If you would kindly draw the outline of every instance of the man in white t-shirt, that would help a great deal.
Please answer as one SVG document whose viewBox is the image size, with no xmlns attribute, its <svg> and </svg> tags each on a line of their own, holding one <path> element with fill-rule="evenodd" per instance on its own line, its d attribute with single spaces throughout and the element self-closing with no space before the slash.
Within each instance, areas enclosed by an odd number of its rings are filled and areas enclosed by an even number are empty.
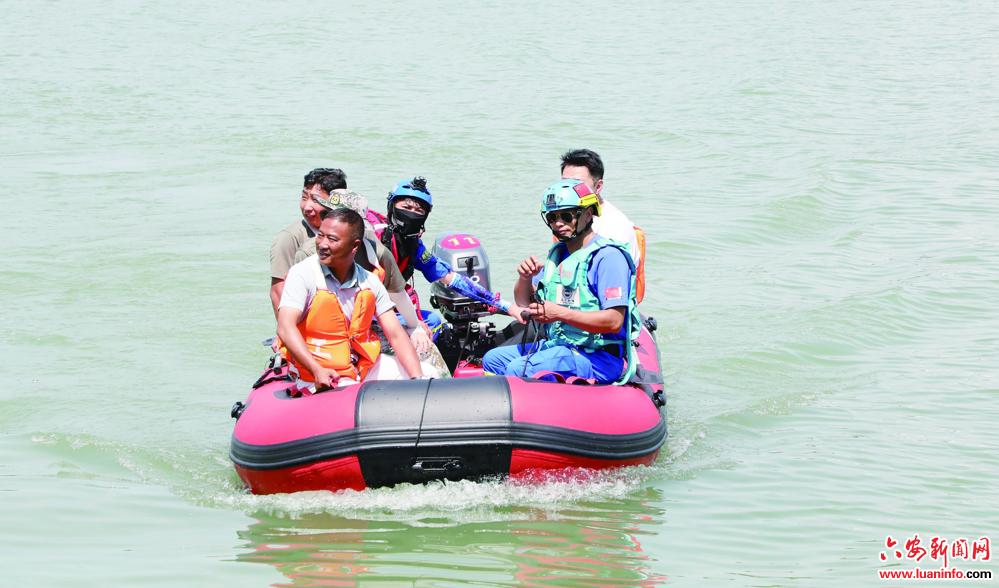
<svg viewBox="0 0 999 588">
<path fill-rule="evenodd" d="M 628 245 L 629 251 L 637 267 L 640 260 L 640 253 L 634 228 L 635 226 L 625 214 L 601 195 L 603 184 L 604 166 L 600 157 L 596 152 L 586 149 L 578 149 L 564 153 L 561 158 L 561 171 L 563 179 L 577 179 L 587 184 L 599 198 L 601 202 L 601 214 L 593 219 L 593 230 L 600 235 Z"/>
<path fill-rule="evenodd" d="M 637 269 L 638 290 L 637 297 L 640 302 L 644 296 L 645 276 L 643 260 L 644 244 L 639 241 L 639 229 L 622 211 L 603 197 L 601 193 L 604 182 L 604 166 L 600 155 L 590 149 L 576 149 L 563 154 L 561 158 L 561 173 L 563 179 L 575 179 L 586 183 L 601 200 L 601 214 L 593 219 L 592 227 L 594 232 L 604 237 L 626 244 Z"/>
<path fill-rule="evenodd" d="M 325 212 L 316 233 L 316 254 L 292 266 L 287 273 L 278 309 L 278 334 L 282 342 L 281 354 L 298 370 L 300 380 L 316 383 L 317 388 L 333 387 L 339 383 L 358 382 L 366 378 L 379 379 L 382 366 L 394 360 L 381 355 L 379 338 L 371 332 L 372 319 L 376 317 L 385 336 L 395 351 L 395 360 L 411 378 L 424 377 L 416 351 L 394 312 L 394 306 L 381 280 L 355 263 L 355 254 L 363 242 L 364 222 L 355 210 L 341 208 Z"/>
</svg>

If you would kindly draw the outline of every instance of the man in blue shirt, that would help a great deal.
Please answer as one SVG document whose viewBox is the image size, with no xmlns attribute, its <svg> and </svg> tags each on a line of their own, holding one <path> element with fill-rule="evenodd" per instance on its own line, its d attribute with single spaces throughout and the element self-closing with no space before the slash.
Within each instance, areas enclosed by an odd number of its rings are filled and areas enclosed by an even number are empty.
<svg viewBox="0 0 999 588">
<path fill-rule="evenodd" d="M 631 341 L 634 333 L 641 326 L 636 312 L 634 263 L 623 244 L 600 237 L 592 229 L 593 219 L 600 214 L 600 201 L 587 184 L 575 179 L 565 179 L 550 185 L 542 196 L 542 217 L 558 241 L 552 246 L 544 263 L 533 256 L 519 263 L 515 295 L 516 302 L 525 306 L 531 318 L 544 326 L 545 340 L 538 344 L 499 347 L 488 352 L 483 359 L 483 367 L 488 373 L 531 377 L 548 372 L 594 380 L 601 383 L 624 383 L 634 372 L 636 361 Z M 532 284 L 539 273 L 542 277 L 536 293 Z"/>
</svg>

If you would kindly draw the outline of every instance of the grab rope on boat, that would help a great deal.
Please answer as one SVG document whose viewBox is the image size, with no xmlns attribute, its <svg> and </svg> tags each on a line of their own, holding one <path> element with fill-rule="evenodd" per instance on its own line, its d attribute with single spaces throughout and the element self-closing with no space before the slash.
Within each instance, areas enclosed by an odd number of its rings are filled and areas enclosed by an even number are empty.
<svg viewBox="0 0 999 588">
<path fill-rule="evenodd" d="M 266 384 L 279 380 L 294 381 L 289 369 L 281 369 L 285 366 L 283 358 L 279 353 L 275 353 L 270 359 L 268 364 L 268 368 L 253 385 L 251 389 L 256 389 Z"/>
</svg>

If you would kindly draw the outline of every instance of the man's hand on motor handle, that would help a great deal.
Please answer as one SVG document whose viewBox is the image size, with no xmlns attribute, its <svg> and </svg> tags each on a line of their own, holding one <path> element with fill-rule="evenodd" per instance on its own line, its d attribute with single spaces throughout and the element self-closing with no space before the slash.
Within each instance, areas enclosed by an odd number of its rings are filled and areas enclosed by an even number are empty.
<svg viewBox="0 0 999 588">
<path fill-rule="evenodd" d="M 529 319 L 531 318 L 529 313 L 526 308 L 513 303 L 506 313 L 521 324 L 526 324 Z"/>
</svg>

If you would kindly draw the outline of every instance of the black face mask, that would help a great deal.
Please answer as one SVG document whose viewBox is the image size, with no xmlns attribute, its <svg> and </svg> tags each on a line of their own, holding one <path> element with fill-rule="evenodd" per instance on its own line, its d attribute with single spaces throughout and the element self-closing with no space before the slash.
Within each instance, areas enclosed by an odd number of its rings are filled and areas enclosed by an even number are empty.
<svg viewBox="0 0 999 588">
<path fill-rule="evenodd" d="M 415 237 L 424 229 L 424 225 L 428 215 L 409 211 L 403 209 L 395 208 L 391 210 L 390 227 L 392 232 L 405 239 Z"/>
</svg>

